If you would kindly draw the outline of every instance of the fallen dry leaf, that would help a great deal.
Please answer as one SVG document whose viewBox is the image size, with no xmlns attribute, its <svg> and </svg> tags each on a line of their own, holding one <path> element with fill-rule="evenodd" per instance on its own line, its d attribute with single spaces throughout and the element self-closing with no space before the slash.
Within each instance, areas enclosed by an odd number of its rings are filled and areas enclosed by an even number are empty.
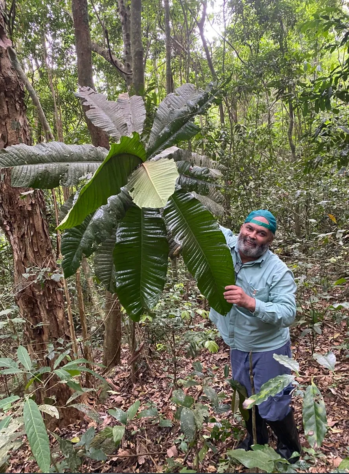
<svg viewBox="0 0 349 474">
<path fill-rule="evenodd" d="M 174 444 L 172 447 L 167 450 L 167 455 L 169 458 L 176 457 L 178 456 L 178 452 L 176 447 Z"/>
</svg>

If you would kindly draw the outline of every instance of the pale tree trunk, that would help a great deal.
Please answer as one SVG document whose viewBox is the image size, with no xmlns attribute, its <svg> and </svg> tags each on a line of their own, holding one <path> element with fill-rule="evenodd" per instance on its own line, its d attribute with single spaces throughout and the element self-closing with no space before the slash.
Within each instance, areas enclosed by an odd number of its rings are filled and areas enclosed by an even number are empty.
<svg viewBox="0 0 349 474">
<path fill-rule="evenodd" d="M 207 0 L 203 1 L 203 11 L 201 19 L 197 24 L 199 29 L 200 34 L 206 57 L 209 68 L 211 72 L 212 76 L 215 81 L 217 80 L 217 76 L 208 47 L 204 32 L 204 26 L 206 18 L 207 4 Z M 219 106 L 220 116 L 220 121 L 223 126 L 224 123 L 224 112 L 222 102 Z"/>
<path fill-rule="evenodd" d="M 170 19 L 170 15 L 169 0 L 164 0 L 165 12 L 165 24 L 166 46 L 166 90 L 167 94 L 173 92 L 173 81 L 171 67 L 171 42 Z"/>
<path fill-rule="evenodd" d="M 10 183 L 10 170 L 2 170 L 0 185 L 0 225 L 12 247 L 14 264 L 14 295 L 22 317 L 26 320 L 25 336 L 30 354 L 35 354 L 41 366 L 53 363 L 46 358 L 48 342 L 53 343 L 56 347 L 58 339 L 69 341 L 69 332 L 64 312 L 64 301 L 61 283 L 50 279 L 49 273 L 58 270 L 49 234 L 48 224 L 45 218 L 45 203 L 42 191 L 36 191 L 22 199 L 20 194 L 29 190 L 25 188 L 13 188 Z M 0 148 L 21 143 L 30 144 L 29 126 L 26 118 L 23 86 L 12 66 L 6 48 L 12 45 L 7 38 L 3 14 L 5 7 L 4 0 L 0 0 Z M 71 390 L 64 384 L 58 384 L 54 387 L 49 386 L 46 395 L 56 395 L 57 405 L 64 406 Z M 23 274 L 27 273 L 27 268 L 31 268 L 37 276 L 40 272 L 44 278 L 43 284 L 34 276 L 24 279 Z M 60 422 L 74 419 L 69 410 L 62 410 Z M 41 401 L 44 394 L 37 391 L 37 400 Z M 50 269 L 44 272 L 44 268 Z"/>
<path fill-rule="evenodd" d="M 54 86 L 53 79 L 52 71 L 49 62 L 46 45 L 46 35 L 43 30 L 42 37 L 42 43 L 43 49 L 44 61 L 46 68 L 48 77 L 49 85 L 53 101 L 55 122 L 56 130 L 58 141 L 63 142 L 64 138 L 63 137 L 63 129 L 60 115 L 57 104 L 57 93 Z"/>
<path fill-rule="evenodd" d="M 122 27 L 123 41 L 123 70 L 130 75 L 125 76 L 127 87 L 130 88 L 132 84 L 132 74 L 131 76 L 132 68 L 132 62 L 131 39 L 131 19 L 130 0 L 118 0 L 118 11 Z"/>
<path fill-rule="evenodd" d="M 75 33 L 75 37 L 78 72 L 78 82 L 81 87 L 86 86 L 94 89 L 92 66 L 91 41 L 89 26 L 87 0 L 72 0 L 72 9 Z M 91 136 L 92 142 L 95 146 L 102 146 L 109 149 L 109 143 L 107 135 L 100 129 L 94 126 L 90 120 L 85 116 L 86 121 Z M 89 108 L 84 106 L 85 113 Z"/>
<path fill-rule="evenodd" d="M 142 4 L 141 0 L 131 0 L 131 43 L 132 63 L 133 81 L 132 85 L 133 93 L 137 95 L 144 95 L 144 76 L 143 53 L 142 33 L 141 12 L 142 8 Z"/>
<path fill-rule="evenodd" d="M 103 317 L 103 311 L 100 306 L 100 304 L 98 298 L 97 291 L 91 275 L 90 268 L 89 264 L 85 256 L 82 259 L 81 265 L 84 273 L 87 286 L 89 291 L 89 295 L 91 300 L 92 310 L 93 308 L 94 313 L 98 314 L 102 319 Z"/>
<path fill-rule="evenodd" d="M 103 361 L 104 365 L 109 368 L 119 364 L 120 362 L 122 327 L 122 318 L 120 304 L 116 295 L 106 291 L 106 300 L 105 309 L 106 315 L 104 344 Z"/>
</svg>

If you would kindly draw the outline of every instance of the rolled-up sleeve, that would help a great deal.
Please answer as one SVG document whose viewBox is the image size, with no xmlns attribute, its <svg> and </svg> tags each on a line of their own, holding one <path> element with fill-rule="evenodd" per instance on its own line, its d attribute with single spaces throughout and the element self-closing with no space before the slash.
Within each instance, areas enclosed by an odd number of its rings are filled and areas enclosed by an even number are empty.
<svg viewBox="0 0 349 474">
<path fill-rule="evenodd" d="M 265 322 L 280 327 L 289 327 L 295 319 L 296 315 L 296 307 L 295 294 L 297 288 L 291 271 L 287 270 L 280 279 L 280 275 L 274 275 L 273 283 L 270 288 L 269 296 L 269 300 L 267 303 L 256 298 L 256 307 L 253 315 Z"/>
</svg>

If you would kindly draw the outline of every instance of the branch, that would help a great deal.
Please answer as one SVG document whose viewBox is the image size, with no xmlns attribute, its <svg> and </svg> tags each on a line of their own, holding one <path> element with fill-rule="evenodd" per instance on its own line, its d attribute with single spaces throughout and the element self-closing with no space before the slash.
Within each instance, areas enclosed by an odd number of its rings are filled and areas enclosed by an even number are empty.
<svg viewBox="0 0 349 474">
<path fill-rule="evenodd" d="M 33 102 L 37 109 L 40 122 L 41 122 L 42 126 L 46 133 L 49 140 L 54 140 L 54 136 L 46 118 L 39 99 L 35 91 L 23 70 L 19 62 L 16 54 L 14 50 L 11 46 L 7 46 L 7 51 L 11 61 L 13 67 L 16 71 L 21 79 L 24 83 L 29 94 Z"/>
<path fill-rule="evenodd" d="M 125 75 L 132 75 L 132 73 L 129 73 L 123 70 L 124 66 L 110 51 L 110 49 L 104 48 L 100 46 L 96 43 L 91 41 L 91 47 L 92 51 L 93 51 L 101 56 L 107 61 L 111 64 L 116 67 L 120 74 L 125 80 Z"/>
</svg>

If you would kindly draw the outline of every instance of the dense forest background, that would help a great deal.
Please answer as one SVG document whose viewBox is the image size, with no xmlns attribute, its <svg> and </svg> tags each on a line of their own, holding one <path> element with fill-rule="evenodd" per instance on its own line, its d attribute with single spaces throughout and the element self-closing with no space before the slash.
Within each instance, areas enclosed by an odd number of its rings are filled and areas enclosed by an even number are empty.
<svg viewBox="0 0 349 474">
<path fill-rule="evenodd" d="M 0 269 L 1 273 L 0 310 L 0 472 L 64 472 L 233 472 L 258 467 L 269 472 L 344 472 L 349 469 L 348 294 L 348 248 L 349 72 L 349 14 L 347 1 L 241 0 L 91 1 L 0 0 Z M 199 131 L 175 142 L 201 168 L 186 169 L 198 194 L 203 194 L 201 177 L 209 183 L 210 195 L 201 201 L 223 225 L 237 233 L 246 215 L 253 209 L 268 208 L 278 219 L 278 232 L 272 248 L 293 270 L 298 284 L 298 318 L 291 330 L 295 377 L 295 413 L 304 450 L 302 459 L 292 469 L 269 451 L 237 459 L 231 451 L 243 434 L 243 411 L 238 408 L 244 394 L 230 380 L 228 351 L 208 319 L 209 304 L 184 265 L 178 243 L 170 243 L 170 265 L 165 290 L 156 306 L 141 315 L 139 323 L 129 318 L 114 291 L 112 266 L 98 246 L 86 250 L 86 232 L 81 231 L 67 251 L 57 226 L 72 204 L 72 195 L 87 183 L 95 168 L 68 165 L 74 149 L 53 147 L 54 159 L 44 147 L 51 142 L 109 148 L 118 138 L 108 138 L 101 111 L 93 115 L 94 107 L 81 88 L 91 88 L 114 102 L 121 96 L 143 96 L 145 107 L 144 134 L 150 133 L 158 108 L 166 96 L 189 82 L 198 90 L 216 90 L 212 105 L 192 120 Z M 29 165 L 12 180 L 4 152 L 19 144 L 38 147 L 41 162 L 34 166 L 22 151 L 11 155 L 12 179 L 18 164 Z M 81 147 L 82 161 L 102 161 L 108 152 Z M 55 184 L 43 186 L 50 178 L 49 161 L 62 171 Z M 62 270 L 62 253 L 69 256 L 72 270 Z M 68 166 L 80 179 L 63 181 Z M 33 188 L 26 185 L 31 174 Z M 43 174 L 35 182 L 39 167 Z"/>
</svg>

